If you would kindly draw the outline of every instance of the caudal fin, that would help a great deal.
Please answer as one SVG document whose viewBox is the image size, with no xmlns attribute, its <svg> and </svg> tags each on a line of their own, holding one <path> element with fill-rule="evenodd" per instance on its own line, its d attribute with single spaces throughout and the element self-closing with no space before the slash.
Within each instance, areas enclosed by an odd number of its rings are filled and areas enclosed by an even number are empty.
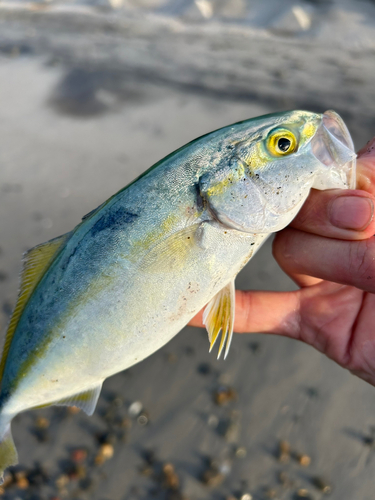
<svg viewBox="0 0 375 500">
<path fill-rule="evenodd" d="M 0 484 L 4 483 L 3 482 L 3 476 L 5 469 L 9 467 L 18 463 L 18 457 L 11 432 L 11 428 L 9 420 L 4 426 L 0 419 L 0 435 L 3 436 L 0 443 Z"/>
</svg>

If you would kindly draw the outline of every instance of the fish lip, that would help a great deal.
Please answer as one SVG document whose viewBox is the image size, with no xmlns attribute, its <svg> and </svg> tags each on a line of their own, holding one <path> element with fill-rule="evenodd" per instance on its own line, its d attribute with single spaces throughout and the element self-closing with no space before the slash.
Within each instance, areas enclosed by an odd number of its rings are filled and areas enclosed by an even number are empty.
<svg viewBox="0 0 375 500">
<path fill-rule="evenodd" d="M 341 178 L 344 186 L 350 189 L 355 189 L 356 183 L 356 154 L 354 150 L 354 145 L 348 129 L 339 115 L 331 109 L 322 114 L 322 120 L 314 136 L 311 141 L 312 152 L 318 161 L 330 169 L 334 170 Z"/>
</svg>

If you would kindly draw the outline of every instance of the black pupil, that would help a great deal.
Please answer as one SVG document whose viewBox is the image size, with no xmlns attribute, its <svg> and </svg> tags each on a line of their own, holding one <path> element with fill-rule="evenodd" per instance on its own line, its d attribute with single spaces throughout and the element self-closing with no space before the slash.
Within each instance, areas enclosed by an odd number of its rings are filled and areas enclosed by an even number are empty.
<svg viewBox="0 0 375 500">
<path fill-rule="evenodd" d="M 278 141 L 278 147 L 282 152 L 286 152 L 289 150 L 291 143 L 291 142 L 289 139 L 285 138 L 280 138 Z"/>
</svg>

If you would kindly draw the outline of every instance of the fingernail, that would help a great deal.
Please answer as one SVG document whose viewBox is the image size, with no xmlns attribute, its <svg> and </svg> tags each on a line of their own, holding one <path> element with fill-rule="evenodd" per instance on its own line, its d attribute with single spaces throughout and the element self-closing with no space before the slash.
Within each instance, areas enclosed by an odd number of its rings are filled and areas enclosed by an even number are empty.
<svg viewBox="0 0 375 500">
<path fill-rule="evenodd" d="M 365 230 L 372 220 L 374 211 L 374 206 L 372 201 L 370 198 L 354 196 L 342 196 L 337 198 L 332 202 L 329 213 L 330 220 L 333 225 L 339 228 L 353 230 Z"/>
</svg>

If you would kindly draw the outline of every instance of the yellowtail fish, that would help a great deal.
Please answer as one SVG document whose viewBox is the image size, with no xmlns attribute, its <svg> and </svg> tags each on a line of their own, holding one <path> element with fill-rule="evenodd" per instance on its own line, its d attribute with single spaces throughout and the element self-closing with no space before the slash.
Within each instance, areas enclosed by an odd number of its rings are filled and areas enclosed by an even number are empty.
<svg viewBox="0 0 375 500">
<path fill-rule="evenodd" d="M 228 126 L 197 139 L 169 155 L 85 217 L 71 232 L 33 248 L 25 254 L 18 300 L 9 324 L 0 367 L 0 471 L 17 462 L 17 454 L 9 427 L 14 416 L 25 410 L 48 405 L 76 405 L 90 415 L 94 411 L 103 381 L 108 377 L 144 359 L 170 340 L 206 305 L 204 317 L 212 347 L 222 331 L 219 354 L 225 349 L 227 355 L 232 337 L 234 318 L 234 278 L 270 234 L 285 227 L 296 215 L 312 188 L 322 189 L 355 187 L 355 156 L 349 132 L 340 117 L 331 110 L 321 115 L 301 110 L 258 117 Z"/>
</svg>

